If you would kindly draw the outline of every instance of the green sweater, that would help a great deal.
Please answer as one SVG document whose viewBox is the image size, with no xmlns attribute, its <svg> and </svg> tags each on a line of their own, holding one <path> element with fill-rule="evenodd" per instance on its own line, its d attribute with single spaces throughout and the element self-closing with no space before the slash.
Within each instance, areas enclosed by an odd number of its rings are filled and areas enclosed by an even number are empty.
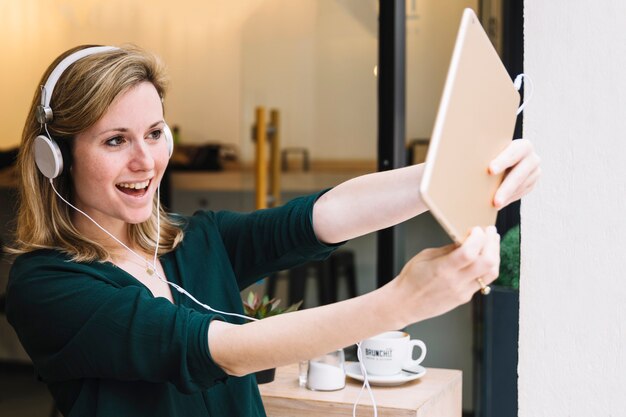
<svg viewBox="0 0 626 417">
<path fill-rule="evenodd" d="M 265 414 L 254 376 L 230 377 L 214 363 L 208 348 L 207 333 L 210 320 L 217 319 L 240 324 L 243 320 L 208 312 L 177 291 L 173 291 L 174 304 L 163 298 L 155 298 L 145 286 L 123 270 L 108 262 L 76 263 L 58 251 L 40 250 L 19 256 L 12 267 L 7 292 L 7 316 L 32 360 L 39 378 L 48 385 L 60 411 L 67 417 L 132 417 L 261 416 Z M 184 241 L 173 251 L 160 258 L 168 279 L 180 285 L 202 302 L 222 311 L 243 313 L 240 291 L 271 272 L 286 269 L 308 260 L 326 258 L 335 247 L 322 244 L 317 240 L 312 227 L 312 207 L 318 195 L 295 199 L 282 207 L 245 214 L 229 212 L 199 212 L 185 219 Z"/>
</svg>

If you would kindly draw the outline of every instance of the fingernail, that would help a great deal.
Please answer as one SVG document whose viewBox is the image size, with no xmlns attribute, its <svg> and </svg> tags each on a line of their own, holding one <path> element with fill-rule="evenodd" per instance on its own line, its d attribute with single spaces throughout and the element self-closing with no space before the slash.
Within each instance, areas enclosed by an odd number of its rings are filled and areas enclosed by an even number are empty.
<svg viewBox="0 0 626 417">
<path fill-rule="evenodd" d="M 499 171 L 499 166 L 496 164 L 492 164 L 489 166 L 489 170 L 491 174 L 497 174 Z"/>
<path fill-rule="evenodd" d="M 495 226 L 491 225 L 487 227 L 487 231 L 490 233 L 497 233 L 497 228 Z"/>
</svg>

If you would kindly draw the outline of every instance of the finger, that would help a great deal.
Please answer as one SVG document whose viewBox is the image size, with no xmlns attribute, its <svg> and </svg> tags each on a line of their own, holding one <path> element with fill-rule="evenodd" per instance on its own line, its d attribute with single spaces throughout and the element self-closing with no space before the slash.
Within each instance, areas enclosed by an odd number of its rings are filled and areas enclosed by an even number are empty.
<svg viewBox="0 0 626 417">
<path fill-rule="evenodd" d="M 541 169 L 538 165 L 533 171 L 524 178 L 522 183 L 517 185 L 516 189 L 509 191 L 504 191 L 500 194 L 502 187 L 506 185 L 504 182 L 496 193 L 493 203 L 495 207 L 499 209 L 521 198 L 530 192 L 535 186 L 541 175 Z M 508 193 L 508 196 L 503 196 L 504 193 Z"/>
<path fill-rule="evenodd" d="M 453 243 L 453 244 L 446 245 L 441 247 L 431 248 L 426 249 L 420 252 L 420 259 L 425 261 L 435 259 L 447 255 L 458 247 L 458 245 Z"/>
<path fill-rule="evenodd" d="M 495 175 L 501 174 L 503 172 L 507 169 L 515 165 L 525 157 L 534 151 L 531 143 L 525 139 L 518 139 L 511 142 L 511 144 L 495 158 L 490 162 L 488 170 L 490 174 Z"/>
<path fill-rule="evenodd" d="M 460 274 L 466 281 L 470 283 L 478 278 L 482 278 L 486 285 L 496 279 L 499 273 L 500 253 L 500 237 L 495 227 L 491 226 L 487 228 L 485 244 L 479 256 L 476 261 L 462 269 Z"/>
<path fill-rule="evenodd" d="M 541 167 L 538 166 L 528 177 L 522 187 L 524 191 L 524 195 L 528 192 L 526 191 L 532 190 L 540 179 L 542 171 Z"/>
<path fill-rule="evenodd" d="M 529 155 L 529 156 L 520 161 L 511 171 L 507 173 L 502 183 L 499 187 L 494 197 L 493 203 L 495 207 L 501 207 L 512 200 L 512 198 L 520 188 L 524 188 L 524 184 L 533 172 L 538 168 L 539 164 L 538 158 L 534 155 Z"/>
<path fill-rule="evenodd" d="M 501 239 L 495 227 L 491 227 L 488 234 L 487 241 L 481 254 L 485 259 L 485 264 L 486 272 L 482 274 L 483 282 L 487 285 L 496 280 L 499 275 L 500 257 L 500 245 Z"/>
<path fill-rule="evenodd" d="M 469 235 L 463 243 L 447 255 L 440 258 L 441 261 L 453 268 L 459 270 L 473 263 L 479 255 L 483 248 L 486 238 L 486 233 L 481 227 L 474 227 Z"/>
<path fill-rule="evenodd" d="M 521 191 L 521 194 L 519 198 L 521 198 L 528 194 L 529 193 L 535 188 L 540 177 L 541 176 L 540 171 L 536 174 L 536 179 L 531 183 L 527 184 L 525 188 Z"/>
<path fill-rule="evenodd" d="M 533 173 L 531 173 L 524 183 L 517 190 L 509 203 L 516 200 L 520 199 L 526 195 L 534 189 L 541 175 L 541 169 L 537 168 Z"/>
</svg>

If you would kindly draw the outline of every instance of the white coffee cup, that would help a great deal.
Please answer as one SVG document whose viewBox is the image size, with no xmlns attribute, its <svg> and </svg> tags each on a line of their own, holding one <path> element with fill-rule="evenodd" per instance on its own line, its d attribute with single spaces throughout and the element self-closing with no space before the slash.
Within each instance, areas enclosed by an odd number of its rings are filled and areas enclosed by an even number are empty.
<svg viewBox="0 0 626 417">
<path fill-rule="evenodd" d="M 362 362 L 367 372 L 372 375 L 394 375 L 399 373 L 404 369 L 413 369 L 423 361 L 426 355 L 427 350 L 423 341 L 416 339 L 411 339 L 408 333 L 400 331 L 389 331 L 362 341 L 361 346 Z M 417 345 L 421 350 L 420 358 L 412 359 L 413 350 Z"/>
</svg>

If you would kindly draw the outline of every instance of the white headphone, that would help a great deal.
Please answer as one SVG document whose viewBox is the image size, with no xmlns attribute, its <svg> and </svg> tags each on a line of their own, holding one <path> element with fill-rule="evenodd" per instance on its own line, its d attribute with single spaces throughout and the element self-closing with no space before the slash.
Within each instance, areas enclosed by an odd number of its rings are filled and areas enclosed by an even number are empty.
<svg viewBox="0 0 626 417">
<path fill-rule="evenodd" d="M 34 146 L 35 160 L 37 167 L 44 176 L 49 179 L 53 179 L 59 176 L 63 171 L 64 164 L 62 152 L 59 146 L 50 136 L 47 130 L 47 124 L 53 121 L 53 113 L 50 103 L 53 91 L 56 84 L 64 72 L 70 65 L 87 56 L 120 49 L 116 47 L 104 46 L 99 47 L 90 47 L 77 51 L 63 59 L 54 69 L 43 86 L 41 86 L 41 102 L 36 111 L 36 117 L 38 122 L 42 124 L 47 135 L 43 133 L 35 138 Z M 173 137 L 170 129 L 166 123 L 163 128 L 165 140 L 167 144 L 170 158 L 173 152 Z"/>
</svg>

